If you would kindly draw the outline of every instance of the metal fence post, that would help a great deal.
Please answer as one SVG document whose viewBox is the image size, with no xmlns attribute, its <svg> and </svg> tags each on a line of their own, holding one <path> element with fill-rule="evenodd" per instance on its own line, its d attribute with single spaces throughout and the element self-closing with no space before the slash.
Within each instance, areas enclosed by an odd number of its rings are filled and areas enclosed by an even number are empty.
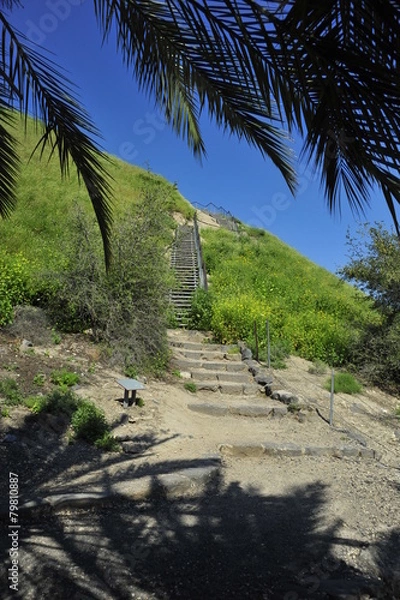
<svg viewBox="0 0 400 600">
<path fill-rule="evenodd" d="M 333 424 L 334 401 L 334 369 L 332 369 L 331 378 L 331 385 L 330 400 L 330 404 L 329 423 L 331 427 Z"/>
</svg>

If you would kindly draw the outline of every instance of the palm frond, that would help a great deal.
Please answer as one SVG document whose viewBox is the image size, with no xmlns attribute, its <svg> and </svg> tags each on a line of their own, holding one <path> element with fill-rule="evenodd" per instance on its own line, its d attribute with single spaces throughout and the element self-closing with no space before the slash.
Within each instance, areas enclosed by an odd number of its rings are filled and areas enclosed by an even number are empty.
<svg viewBox="0 0 400 600">
<path fill-rule="evenodd" d="M 255 146 L 279 168 L 292 191 L 295 187 L 295 175 L 292 165 L 292 153 L 287 143 L 288 137 L 284 129 L 279 105 L 274 96 L 282 84 L 272 62 L 265 59 L 254 41 L 258 36 L 264 40 L 264 25 L 257 6 L 253 2 L 228 1 L 167 0 L 161 3 L 154 0 L 123 1 L 119 0 L 94 0 L 96 14 L 106 40 L 115 27 L 118 47 L 127 65 L 133 71 L 140 86 L 155 97 L 175 131 L 186 139 L 196 155 L 204 154 L 204 145 L 199 126 L 199 118 L 206 109 L 210 116 L 229 133 L 245 138 L 248 143 Z"/>
<path fill-rule="evenodd" d="M 4 105 L 0 100 L 0 216 L 4 218 L 8 217 L 14 209 L 16 204 L 16 189 L 19 170 L 19 162 L 18 155 L 16 151 L 17 142 L 12 134 L 13 118 L 8 107 Z"/>
<path fill-rule="evenodd" d="M 304 128 L 306 136 L 303 154 L 319 167 L 329 208 L 340 207 L 340 190 L 343 186 L 352 209 L 359 213 L 368 205 L 371 195 L 377 187 L 381 189 L 397 229 L 399 228 L 395 207 L 399 200 L 400 179 L 397 174 L 399 170 L 400 130 L 400 91 L 398 69 L 400 57 L 400 5 L 392 0 L 357 0 L 352 1 L 334 0 L 327 2 L 289 0 L 284 3 L 281 19 L 276 27 L 289 42 L 282 45 L 282 68 L 290 71 L 297 96 L 302 98 L 302 109 L 297 115 L 297 125 Z"/>
<path fill-rule="evenodd" d="M 79 176 L 83 181 L 88 191 L 102 235 L 106 264 L 111 263 L 110 242 L 112 222 L 111 207 L 111 185 L 104 168 L 104 159 L 92 138 L 97 132 L 87 115 L 73 96 L 69 83 L 58 70 L 53 62 L 47 59 L 29 46 L 23 35 L 18 33 L 11 26 L 0 11 L 1 36 L 0 45 L 0 76 L 4 88 L 9 91 L 5 101 L 11 106 L 18 106 L 24 116 L 31 114 L 42 123 L 43 134 L 36 148 L 43 153 L 46 147 L 50 147 L 51 153 L 57 153 L 62 176 L 68 174 L 71 162 L 75 165 Z M 6 188 L 10 194 L 14 187 L 12 171 L 3 168 Z M 8 213 L 13 201 L 0 196 L 0 204 L 3 203 L 2 212 Z"/>
</svg>

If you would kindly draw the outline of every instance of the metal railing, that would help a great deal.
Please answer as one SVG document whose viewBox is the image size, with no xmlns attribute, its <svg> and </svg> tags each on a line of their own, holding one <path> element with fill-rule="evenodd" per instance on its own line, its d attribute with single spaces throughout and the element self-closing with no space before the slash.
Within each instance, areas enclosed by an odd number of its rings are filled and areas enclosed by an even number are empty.
<svg viewBox="0 0 400 600">
<path fill-rule="evenodd" d="M 213 203 L 208 203 L 207 205 L 203 205 L 197 202 L 193 202 L 193 206 L 213 216 L 219 225 L 228 229 L 229 230 L 236 232 L 238 231 L 237 223 L 235 217 L 228 211 L 221 206 L 217 206 Z"/>
<path fill-rule="evenodd" d="M 194 223 L 194 234 L 195 250 L 197 255 L 199 278 L 199 283 L 202 288 L 206 290 L 208 289 L 207 276 L 205 265 L 202 252 L 201 243 L 198 225 L 197 218 L 197 213 L 195 212 L 193 221 Z"/>
</svg>

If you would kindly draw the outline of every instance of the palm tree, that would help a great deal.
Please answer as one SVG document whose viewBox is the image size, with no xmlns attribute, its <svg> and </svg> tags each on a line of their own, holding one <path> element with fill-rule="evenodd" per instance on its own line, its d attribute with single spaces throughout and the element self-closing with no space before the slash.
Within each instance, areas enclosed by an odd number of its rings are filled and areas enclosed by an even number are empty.
<svg viewBox="0 0 400 600">
<path fill-rule="evenodd" d="M 400 201 L 399 162 L 398 158 L 400 125 L 400 5 L 393 0 L 158 0 L 93 0 L 94 14 L 106 40 L 112 30 L 116 30 L 117 49 L 142 88 L 153 96 L 173 129 L 184 138 L 197 157 L 206 153 L 199 125 L 200 115 L 206 111 L 218 126 L 255 146 L 278 167 L 292 192 L 297 188 L 288 134 L 298 130 L 304 138 L 303 156 L 318 168 L 328 204 L 332 211 L 338 206 L 344 191 L 352 208 L 359 213 L 368 204 L 371 192 L 380 189 L 392 215 L 396 230 L 400 233 L 395 207 Z M 14 140 L 6 127 L 9 116 L 8 108 L 18 102 L 23 115 L 31 111 L 43 122 L 43 135 L 38 145 L 41 152 L 47 146 L 58 153 L 62 172 L 66 173 L 72 160 L 88 190 L 101 230 L 107 263 L 110 259 L 109 244 L 112 220 L 110 183 L 100 160 L 101 154 L 93 139 L 95 128 L 62 79 L 56 67 L 11 27 L 6 17 L 7 10 L 19 5 L 19 0 L 3 0 L 0 18 L 2 31 L 0 61 L 1 85 L 0 92 L 0 215 L 7 216 L 14 206 L 17 163 Z"/>
</svg>

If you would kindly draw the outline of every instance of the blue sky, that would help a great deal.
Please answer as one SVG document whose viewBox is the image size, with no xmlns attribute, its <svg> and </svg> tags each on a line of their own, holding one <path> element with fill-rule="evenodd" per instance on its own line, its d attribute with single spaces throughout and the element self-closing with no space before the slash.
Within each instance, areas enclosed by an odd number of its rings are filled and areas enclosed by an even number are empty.
<svg viewBox="0 0 400 600">
<path fill-rule="evenodd" d="M 145 167 L 177 184 L 180 191 L 189 201 L 204 204 L 211 202 L 228 210 L 245 223 L 264 228 L 318 264 L 334 272 L 347 262 L 345 241 L 347 229 L 355 234 L 358 221 L 348 207 L 344 196 L 341 217 L 330 215 L 317 176 L 310 167 L 298 165 L 299 189 L 295 199 L 290 193 L 282 177 L 274 165 L 245 143 L 224 134 L 205 118 L 201 122 L 208 156 L 200 165 L 184 142 L 178 138 L 165 123 L 153 100 L 139 91 L 132 77 L 123 65 L 112 41 L 103 45 L 95 19 L 92 0 L 26 0 L 24 8 L 15 9 L 9 17 L 11 22 L 32 41 L 39 44 L 54 54 L 53 59 L 66 71 L 66 75 L 76 84 L 79 98 L 102 135 L 101 145 L 106 151 L 134 164 Z M 361 222 L 383 221 L 391 228 L 390 216 L 382 197 L 377 193 Z M 295 142 L 295 149 L 299 150 L 300 144 Z"/>
</svg>

